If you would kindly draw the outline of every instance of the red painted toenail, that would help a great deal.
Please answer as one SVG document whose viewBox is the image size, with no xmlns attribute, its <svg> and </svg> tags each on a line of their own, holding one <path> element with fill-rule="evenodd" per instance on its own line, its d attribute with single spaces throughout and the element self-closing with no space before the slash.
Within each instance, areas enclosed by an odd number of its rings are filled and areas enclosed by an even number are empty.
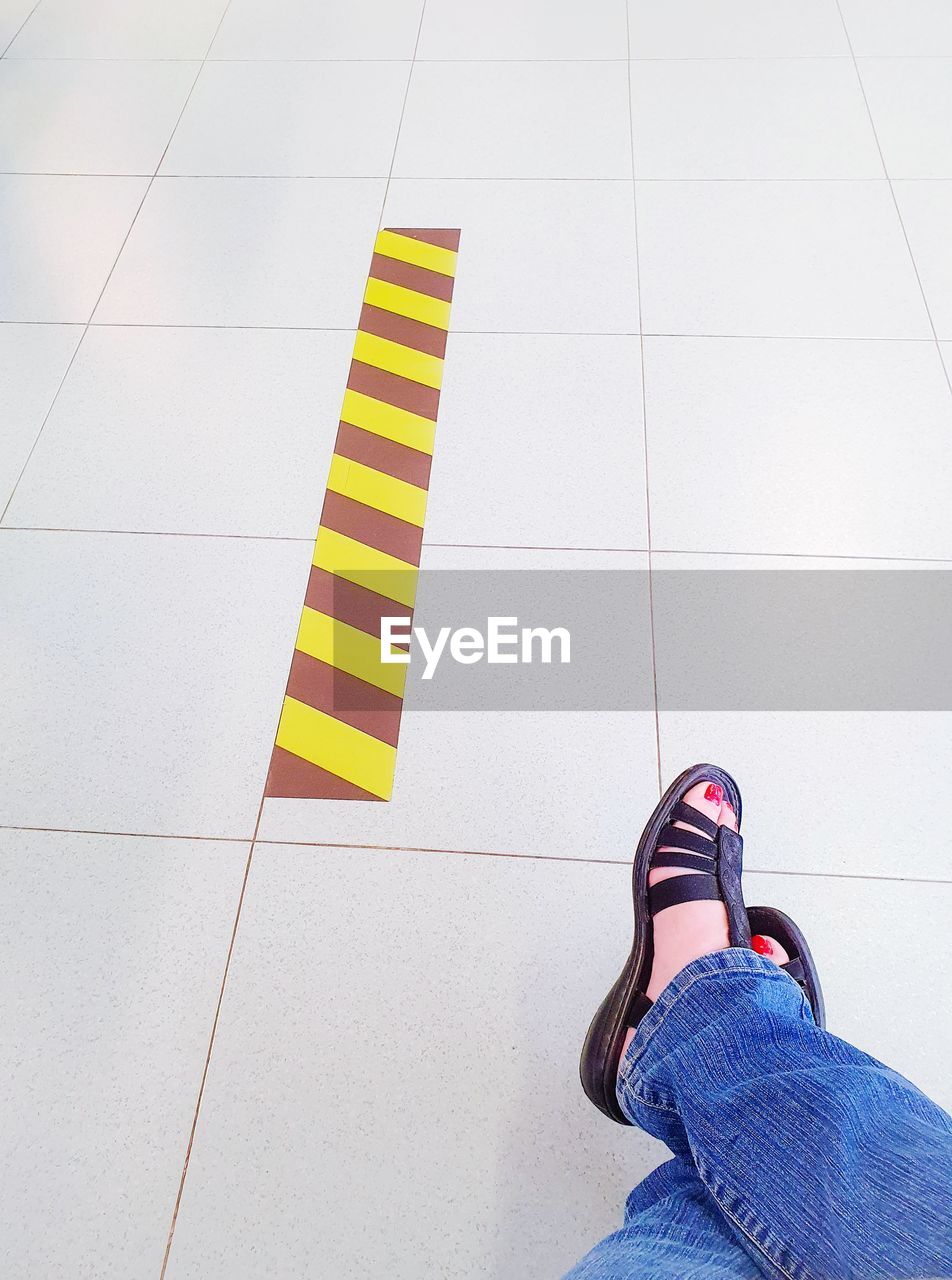
<svg viewBox="0 0 952 1280">
<path fill-rule="evenodd" d="M 769 940 L 761 935 L 753 935 L 751 939 L 751 948 L 758 954 L 768 956 L 773 954 L 773 949 Z"/>
<path fill-rule="evenodd" d="M 725 799 L 723 802 L 731 813 L 736 815 L 734 808 L 730 802 L 730 801 Z"/>
<path fill-rule="evenodd" d="M 723 802 L 723 789 L 719 784 L 713 783 L 709 783 L 704 794 L 704 799 L 719 805 Z"/>
</svg>

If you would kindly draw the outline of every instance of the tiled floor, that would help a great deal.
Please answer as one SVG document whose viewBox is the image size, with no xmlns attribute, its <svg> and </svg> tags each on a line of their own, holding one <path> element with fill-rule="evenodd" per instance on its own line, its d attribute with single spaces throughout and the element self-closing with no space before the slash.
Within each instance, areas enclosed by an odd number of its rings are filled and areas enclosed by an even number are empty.
<svg viewBox="0 0 952 1280">
<path fill-rule="evenodd" d="M 578 1091 L 575 1063 L 584 1027 L 627 947 L 627 858 L 660 784 L 692 760 L 713 757 L 737 773 L 746 794 L 750 900 L 771 900 L 802 919 L 823 969 L 832 1026 L 950 1103 L 945 1003 L 952 969 L 941 945 L 952 921 L 948 710 L 691 710 L 676 698 L 686 639 L 662 604 L 663 572 L 952 570 L 952 18 L 945 0 L 668 0 L 483 0 L 0 0 L 0 590 L 5 663 L 0 671 L 0 1094 L 3 1272 L 13 1280 L 231 1280 L 235 1277 L 488 1280 L 556 1277 L 619 1218 L 624 1194 L 664 1153 L 652 1140 L 605 1123 Z M 379 224 L 463 228 L 424 552 L 426 569 L 627 570 L 632 707 L 568 712 L 406 710 L 391 803 L 261 800 L 374 233 Z"/>
</svg>

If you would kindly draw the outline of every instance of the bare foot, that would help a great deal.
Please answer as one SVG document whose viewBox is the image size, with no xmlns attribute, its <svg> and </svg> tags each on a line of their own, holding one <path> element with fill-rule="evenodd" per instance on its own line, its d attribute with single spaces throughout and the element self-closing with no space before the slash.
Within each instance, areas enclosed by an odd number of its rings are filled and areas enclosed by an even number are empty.
<svg viewBox="0 0 952 1280">
<path fill-rule="evenodd" d="M 681 903 L 660 911 L 652 920 L 654 955 L 652 971 L 646 993 L 653 1002 L 674 977 L 691 962 L 703 955 L 730 947 L 727 910 L 722 902 L 705 900 Z M 719 824 L 737 830 L 737 819 L 719 784 L 702 781 L 685 793 L 684 802 Z M 752 940 L 755 951 L 779 965 L 786 963 L 790 957 L 776 940 L 759 936 Z M 691 873 L 678 867 L 649 870 L 648 885 L 652 886 L 668 878 Z M 686 822 L 676 821 L 675 827 L 702 835 L 706 834 Z M 631 1029 L 625 1043 L 625 1051 L 634 1033 Z M 659 846 L 659 851 L 674 849 L 669 845 Z"/>
</svg>

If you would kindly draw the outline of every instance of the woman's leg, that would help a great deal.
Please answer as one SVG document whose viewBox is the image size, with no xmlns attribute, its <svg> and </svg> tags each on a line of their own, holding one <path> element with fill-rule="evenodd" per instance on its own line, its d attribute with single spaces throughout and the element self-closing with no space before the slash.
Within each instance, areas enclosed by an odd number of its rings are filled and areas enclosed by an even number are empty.
<svg viewBox="0 0 952 1280">
<path fill-rule="evenodd" d="M 627 1202 L 624 1227 L 603 1241 L 584 1258 L 564 1280 L 762 1280 L 764 1274 L 747 1253 L 702 1182 L 688 1156 L 681 1156 L 659 1167 L 632 1192 Z"/>
<path fill-rule="evenodd" d="M 895 1280 L 952 1277 L 952 1234 L 949 1198 L 952 1185 L 952 1120 L 913 1085 L 865 1054 L 815 1026 L 800 989 L 776 965 L 749 950 L 732 948 L 700 956 L 675 976 L 643 1020 L 625 1055 L 619 1081 L 619 1100 L 629 1119 L 691 1160 L 704 1187 L 764 1275 L 781 1280 Z"/>
<path fill-rule="evenodd" d="M 753 940 L 766 957 L 729 945 L 726 907 L 715 901 L 686 901 L 653 915 L 653 964 L 646 990 L 655 1003 L 628 1037 L 619 1072 L 618 1101 L 628 1119 L 666 1142 L 677 1158 L 632 1192 L 625 1227 L 591 1253 L 571 1280 L 649 1280 L 670 1275 L 747 1275 L 743 1264 L 774 1280 L 942 1280 L 952 1277 L 952 1235 L 947 1204 L 952 1186 L 952 1120 L 899 1075 L 817 1027 L 800 987 L 778 967 L 790 958 L 773 938 Z M 718 782 L 694 786 L 683 798 L 706 822 L 736 828 L 738 822 Z M 686 1223 L 698 1270 L 677 1269 Z M 649 886 L 684 873 L 667 860 L 648 874 Z M 743 1265 L 730 1262 L 730 1249 L 742 1251 Z"/>
</svg>

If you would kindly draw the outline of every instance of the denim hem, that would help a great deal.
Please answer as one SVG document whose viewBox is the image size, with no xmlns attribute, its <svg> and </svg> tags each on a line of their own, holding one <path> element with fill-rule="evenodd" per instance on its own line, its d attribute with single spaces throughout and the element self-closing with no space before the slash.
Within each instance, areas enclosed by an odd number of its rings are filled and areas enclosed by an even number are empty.
<svg viewBox="0 0 952 1280">
<path fill-rule="evenodd" d="M 794 980 L 775 964 L 749 949 L 732 947 L 701 956 L 682 969 L 667 986 L 640 1022 L 619 1069 L 619 1083 L 635 1094 L 634 1077 L 647 1071 L 669 1052 L 664 1033 L 666 1019 L 675 1006 L 703 979 L 720 978 L 737 974 L 757 973 L 768 979 L 791 985 L 801 997 L 801 1011 L 805 1021 L 812 1021 L 812 1015 L 808 1003 Z M 647 1105 L 666 1110 L 675 1110 L 673 1103 L 659 1098 L 653 1094 Z M 647 1101 L 640 1095 L 638 1101 Z"/>
</svg>

